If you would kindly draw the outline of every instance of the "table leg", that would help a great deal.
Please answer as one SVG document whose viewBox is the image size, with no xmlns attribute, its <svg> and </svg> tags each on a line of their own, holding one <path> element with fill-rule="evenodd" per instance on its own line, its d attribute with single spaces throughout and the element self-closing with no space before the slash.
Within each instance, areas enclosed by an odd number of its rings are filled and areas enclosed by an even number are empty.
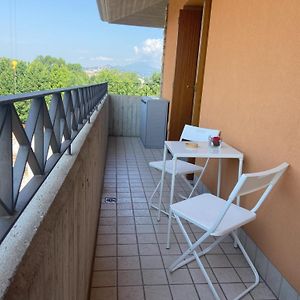
<svg viewBox="0 0 300 300">
<path fill-rule="evenodd" d="M 164 145 L 163 162 L 163 167 L 161 176 L 160 189 L 159 203 L 158 207 L 158 211 L 157 220 L 160 221 L 161 207 L 163 191 L 164 180 L 165 174 L 166 159 L 167 153 L 167 149 L 166 145 Z"/>
<path fill-rule="evenodd" d="M 242 173 L 243 162 L 243 158 L 240 158 L 239 161 L 238 175 L 238 179 L 241 177 Z M 237 197 L 237 204 L 239 207 L 240 203 L 240 197 Z"/>
<path fill-rule="evenodd" d="M 239 158 L 238 176 L 238 181 L 241 176 L 242 174 L 243 161 L 243 158 Z M 238 196 L 237 199 L 237 205 L 240 206 L 240 196 Z M 237 248 L 237 241 L 238 240 L 234 239 L 234 247 Z M 236 233 L 238 234 L 237 231 Z"/>
<path fill-rule="evenodd" d="M 217 196 L 220 197 L 221 180 L 222 166 L 222 161 L 220 157 L 218 160 L 218 174 L 217 189 Z"/>
<path fill-rule="evenodd" d="M 169 249 L 170 247 L 170 239 L 171 227 L 172 219 L 171 206 L 173 202 L 174 192 L 175 182 L 176 172 L 176 168 L 177 158 L 175 157 L 174 156 L 173 161 L 172 175 L 171 188 L 170 194 L 169 211 L 168 229 L 167 241 L 167 245 L 166 248 Z"/>
</svg>

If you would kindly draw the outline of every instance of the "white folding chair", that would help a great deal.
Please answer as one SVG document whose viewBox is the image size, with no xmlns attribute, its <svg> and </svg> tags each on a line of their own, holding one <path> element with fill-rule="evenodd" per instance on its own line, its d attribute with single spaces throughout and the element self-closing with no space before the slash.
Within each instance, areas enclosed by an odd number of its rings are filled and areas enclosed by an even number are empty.
<svg viewBox="0 0 300 300">
<path fill-rule="evenodd" d="M 200 257 L 206 254 L 222 241 L 225 237 L 231 234 L 251 268 L 255 276 L 255 282 L 239 295 L 234 300 L 240 299 L 256 286 L 259 282 L 259 275 L 236 234 L 236 230 L 240 227 L 252 221 L 256 218 L 256 212 L 268 195 L 288 166 L 286 162 L 277 167 L 266 171 L 255 173 L 243 174 L 238 181 L 227 201 L 208 193 L 197 196 L 171 205 L 171 211 L 175 218 L 186 240 L 189 247 L 168 269 L 172 272 L 184 265 L 196 259 L 196 261 L 206 279 L 215 299 L 220 299 L 200 259 Z M 238 197 L 259 191 L 262 190 L 258 200 L 255 205 L 251 210 L 246 209 L 234 204 L 233 201 Z M 204 232 L 195 243 L 192 243 L 181 221 L 181 218 L 201 228 Z M 203 243 L 210 236 L 214 236 L 216 241 L 197 254 L 197 247 Z M 172 218 L 170 218 L 168 236 L 170 235 L 171 223 Z"/>
<path fill-rule="evenodd" d="M 208 163 L 209 159 L 208 158 L 205 162 L 204 166 L 197 165 L 181 160 L 177 160 L 176 171 L 176 175 L 180 175 L 184 182 L 188 185 L 191 190 L 189 197 L 191 197 L 200 181 L 203 175 Z M 208 141 L 209 136 L 218 136 L 220 133 L 220 131 L 215 129 L 210 129 L 198 127 L 190 125 L 185 125 L 180 138 L 180 141 L 189 141 L 193 142 Z M 185 175 L 195 173 L 199 172 L 200 175 L 195 185 L 193 187 L 190 183 L 186 178 Z M 162 171 L 164 162 L 163 160 L 161 161 L 157 161 L 149 162 L 149 166 L 154 168 L 157 170 Z M 155 194 L 158 190 L 162 181 L 160 180 L 157 185 L 152 194 L 149 200 L 150 205 L 155 208 L 159 209 L 159 213 L 161 211 L 160 207 L 161 203 L 158 207 L 152 204 L 152 200 Z M 165 172 L 172 175 L 173 171 L 173 164 L 172 160 L 166 160 Z"/>
</svg>

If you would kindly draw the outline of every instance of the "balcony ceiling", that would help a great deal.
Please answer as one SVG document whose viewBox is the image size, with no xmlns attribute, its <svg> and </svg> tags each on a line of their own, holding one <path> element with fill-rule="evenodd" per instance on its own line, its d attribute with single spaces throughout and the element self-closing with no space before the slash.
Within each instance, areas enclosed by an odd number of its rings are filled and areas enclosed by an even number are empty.
<svg viewBox="0 0 300 300">
<path fill-rule="evenodd" d="M 105 21 L 110 23 L 119 24 L 141 26 L 162 28 L 165 24 L 165 12 L 168 0 L 129 0 L 125 1 L 119 0 L 97 0 L 98 7 L 101 19 Z"/>
</svg>

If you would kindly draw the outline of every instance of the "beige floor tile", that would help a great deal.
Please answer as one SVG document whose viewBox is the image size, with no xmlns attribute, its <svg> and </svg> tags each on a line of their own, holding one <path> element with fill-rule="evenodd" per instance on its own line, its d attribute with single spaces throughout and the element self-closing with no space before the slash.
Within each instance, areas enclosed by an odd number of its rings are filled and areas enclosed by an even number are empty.
<svg viewBox="0 0 300 300">
<path fill-rule="evenodd" d="M 125 197 L 126 197 L 126 198 L 131 196 L 131 193 L 129 192 L 125 193 L 127 192 L 118 192 L 117 195 L 118 198 Z M 124 180 L 125 182 L 124 178 L 125 179 L 129 178 L 126 176 L 117 176 L 117 180 L 120 178 L 122 178 L 122 182 Z"/>
<path fill-rule="evenodd" d="M 135 244 L 137 243 L 137 239 L 135 234 L 120 234 L 117 236 L 118 240 L 118 244 Z"/>
<path fill-rule="evenodd" d="M 135 225 L 131 224 L 133 225 L 127 225 L 123 224 L 125 225 L 119 225 L 118 228 L 118 234 L 134 234 L 136 232 L 135 229 Z"/>
<path fill-rule="evenodd" d="M 190 269 L 190 272 L 194 283 L 207 283 L 207 282 L 203 274 L 200 269 L 200 268 L 196 269 Z M 213 283 L 217 283 L 217 281 L 215 276 L 212 270 L 213 269 L 207 268 L 206 267 L 206 271 L 210 279 Z"/>
<path fill-rule="evenodd" d="M 251 293 L 252 297 L 256 300 L 258 300 L 265 299 L 263 300 L 277 299 L 275 295 L 272 292 L 268 286 L 264 283 L 259 283 L 259 285 L 252 290 Z M 247 284 L 247 287 L 251 285 L 249 284 Z"/>
<path fill-rule="evenodd" d="M 116 265 L 117 267 L 116 261 L 117 263 L 117 258 L 115 257 L 96 257 L 94 261 L 94 271 L 114 270 L 116 270 Z"/>
<path fill-rule="evenodd" d="M 108 257 L 116 256 L 116 245 L 98 245 L 96 246 L 95 255 L 97 257 L 103 257 L 110 256 Z"/>
<path fill-rule="evenodd" d="M 130 225 L 134 224 L 134 217 L 118 217 L 117 219 L 118 225 Z"/>
<path fill-rule="evenodd" d="M 136 225 L 136 232 L 140 234 L 143 233 L 141 234 L 148 233 L 154 233 L 154 229 L 153 225 Z"/>
<path fill-rule="evenodd" d="M 142 202 L 146 203 L 147 201 L 145 197 L 132 197 L 132 201 L 135 203 L 144 203 Z"/>
<path fill-rule="evenodd" d="M 156 234 L 158 242 L 164 245 L 166 245 L 167 241 L 167 233 L 158 233 Z M 171 232 L 170 239 L 170 243 L 177 243 L 177 241 L 174 234 L 172 233 Z"/>
<path fill-rule="evenodd" d="M 152 218 L 150 217 L 135 217 L 135 220 L 136 224 L 143 225 L 141 224 L 148 225 L 152 225 Z"/>
<path fill-rule="evenodd" d="M 148 209 L 148 204 L 143 202 L 139 202 L 141 203 L 133 203 L 133 207 L 135 210 L 138 209 L 144 209 L 144 210 Z"/>
<path fill-rule="evenodd" d="M 164 268 L 161 256 L 140 256 L 141 261 L 141 265 L 142 269 L 162 269 Z"/>
<path fill-rule="evenodd" d="M 242 254 L 235 254 L 231 255 L 232 254 L 228 255 L 227 256 L 231 264 L 235 267 L 249 267 L 249 266 L 246 260 Z"/>
<path fill-rule="evenodd" d="M 118 201 L 119 205 L 121 203 L 131 203 L 131 197 L 124 197 L 120 196 L 122 197 L 118 197 Z"/>
<path fill-rule="evenodd" d="M 157 243 L 157 241 L 156 236 L 157 235 L 149 233 L 151 234 L 137 234 L 138 242 L 138 243 L 142 244 L 143 243 Z"/>
<path fill-rule="evenodd" d="M 114 234 L 100 234 L 98 235 L 97 236 L 97 245 L 112 245 L 116 244 L 116 235 Z"/>
<path fill-rule="evenodd" d="M 194 260 L 187 265 L 189 269 L 199 269 L 199 267 L 196 261 L 197 260 Z M 211 266 L 208 263 L 208 262 L 205 256 L 202 256 L 200 259 L 202 263 L 205 268 L 209 268 Z"/>
<path fill-rule="evenodd" d="M 152 216 L 153 224 L 162 224 L 160 225 L 164 224 L 168 224 L 168 218 L 163 215 L 161 215 L 160 221 L 157 220 L 157 216 L 155 215 L 156 216 Z"/>
<path fill-rule="evenodd" d="M 98 228 L 98 234 L 116 234 L 116 225 L 100 225 Z"/>
<path fill-rule="evenodd" d="M 242 268 L 235 268 L 236 271 L 242 280 L 242 281 L 246 283 L 250 283 L 254 282 L 255 278 L 254 274 L 251 269 L 250 267 L 246 267 Z"/>
<path fill-rule="evenodd" d="M 116 215 L 116 210 L 102 210 L 100 213 L 100 217 L 115 217 Z"/>
<path fill-rule="evenodd" d="M 118 217 L 123 216 L 127 216 L 125 217 L 129 216 L 133 216 L 133 210 L 127 209 L 121 209 L 117 211 L 117 215 Z"/>
<path fill-rule="evenodd" d="M 140 255 L 160 255 L 160 251 L 158 245 L 159 244 L 139 244 L 138 247 L 139 247 L 139 251 Z"/>
<path fill-rule="evenodd" d="M 140 270 L 126 270 L 122 271 L 118 271 L 118 286 L 131 286 L 142 285 L 142 281 L 141 272 Z"/>
<path fill-rule="evenodd" d="M 167 224 L 163 224 L 159 223 L 160 224 L 155 224 L 154 227 L 156 233 L 167 233 L 168 231 L 168 226 Z"/>
<path fill-rule="evenodd" d="M 223 283 L 225 284 L 221 284 L 222 290 L 224 291 L 225 295 L 228 299 L 233 299 L 241 293 L 246 289 L 246 286 L 242 283 Z M 249 295 L 244 296 L 243 299 L 244 300 L 249 300 L 253 298 L 248 294 Z"/>
<path fill-rule="evenodd" d="M 146 216 L 150 217 L 150 215 L 149 210 L 135 209 L 134 210 L 134 214 L 137 218 L 138 216 L 143 217 L 141 216 L 148 217 Z"/>
<path fill-rule="evenodd" d="M 139 256 L 124 256 L 122 257 L 118 257 L 118 269 L 121 270 L 127 270 L 136 269 L 140 269 L 140 267 Z"/>
<path fill-rule="evenodd" d="M 166 244 L 159 244 L 160 250 L 162 255 L 175 255 L 180 256 L 182 253 L 180 248 L 178 244 L 170 244 L 170 248 L 168 249 L 166 248 Z"/>
<path fill-rule="evenodd" d="M 196 284 L 196 288 L 201 300 L 215 300 L 215 299 L 208 285 L 209 284 Z M 213 284 L 221 300 L 227 300 L 224 295 L 219 285 L 217 284 Z"/>
<path fill-rule="evenodd" d="M 177 240 L 179 244 L 185 244 L 186 242 L 185 236 L 181 233 L 176 233 L 175 235 Z M 190 240 L 194 243 L 195 241 L 195 239 L 192 233 L 190 233 L 189 236 Z"/>
<path fill-rule="evenodd" d="M 211 250 L 210 249 L 209 254 L 219 254 L 221 255 L 225 253 L 223 252 L 222 248 L 218 245 L 216 246 Z M 202 250 L 203 250 L 211 245 L 210 243 L 202 243 L 201 246 Z M 228 245 L 232 245 L 234 244 L 225 243 Z"/>
<path fill-rule="evenodd" d="M 144 287 L 146 300 L 172 300 L 172 297 L 168 286 L 164 285 L 159 285 L 155 286 L 146 286 Z"/>
<path fill-rule="evenodd" d="M 149 269 L 146 269 L 142 270 L 143 281 L 145 285 L 163 285 L 168 284 L 168 283 L 165 271 L 164 269 L 153 269 L 155 270 Z"/>
<path fill-rule="evenodd" d="M 93 288 L 91 289 L 91 293 L 90 300 L 117 300 L 117 288 L 115 287 L 108 287 L 104 288 Z"/>
<path fill-rule="evenodd" d="M 220 243 L 220 246 L 225 253 L 228 254 L 241 254 L 241 250 L 239 248 L 235 248 L 233 245 L 233 243 Z"/>
<path fill-rule="evenodd" d="M 115 225 L 117 221 L 116 218 L 117 217 L 100 217 L 99 224 L 100 225 L 106 226 L 109 225 Z"/>
<path fill-rule="evenodd" d="M 132 210 L 132 203 L 130 202 L 128 203 L 118 203 L 117 206 L 117 210 Z M 129 215 L 132 216 L 132 215 L 133 214 Z"/>
<path fill-rule="evenodd" d="M 234 268 L 213 268 L 213 271 L 219 283 L 236 283 L 241 282 L 241 280 Z"/>
<path fill-rule="evenodd" d="M 167 270 L 173 262 L 178 258 L 178 255 L 162 255 L 162 257 L 164 265 L 164 266 Z M 187 268 L 186 266 L 182 266 L 181 269 L 186 268 Z"/>
<path fill-rule="evenodd" d="M 189 273 L 188 269 L 177 269 L 177 270 L 171 273 L 167 270 L 167 275 L 169 283 L 170 284 L 192 284 L 192 279 Z"/>
<path fill-rule="evenodd" d="M 92 287 L 111 287 L 116 286 L 117 280 L 117 272 L 115 271 L 95 271 L 97 272 L 93 272 L 92 285 Z"/>
<path fill-rule="evenodd" d="M 172 285 L 170 286 L 173 297 L 173 300 L 199 300 L 199 298 L 198 296 L 195 288 L 194 285 Z"/>
<path fill-rule="evenodd" d="M 118 300 L 144 300 L 144 294 L 143 287 L 141 286 L 132 286 L 128 287 L 119 287 L 118 290 Z"/>
<path fill-rule="evenodd" d="M 206 255 L 206 258 L 211 267 L 231 267 L 231 265 L 229 261 L 225 255 Z"/>
<path fill-rule="evenodd" d="M 138 255 L 138 248 L 136 244 L 128 244 L 130 245 L 125 244 L 123 245 L 119 245 L 117 246 L 118 256 L 134 256 Z"/>
</svg>

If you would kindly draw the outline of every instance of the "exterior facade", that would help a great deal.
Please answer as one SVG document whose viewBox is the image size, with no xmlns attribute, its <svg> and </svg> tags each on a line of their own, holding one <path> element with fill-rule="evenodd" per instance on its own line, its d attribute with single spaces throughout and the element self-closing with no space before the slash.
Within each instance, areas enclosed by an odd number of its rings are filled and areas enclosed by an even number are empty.
<svg viewBox="0 0 300 300">
<path fill-rule="evenodd" d="M 202 127 L 221 129 L 223 139 L 236 147 L 245 154 L 244 172 L 249 172 L 266 169 L 285 161 L 290 162 L 290 167 L 286 175 L 265 204 L 256 221 L 245 229 L 246 233 L 295 290 L 300 291 L 299 271 L 300 263 L 299 215 L 300 203 L 298 195 L 300 160 L 298 148 L 299 138 L 300 54 L 300 42 L 298 29 L 300 25 L 300 2 L 291 0 L 283 2 L 273 1 L 216 0 L 211 2 L 211 8 L 204 73 L 202 73 L 200 60 L 194 67 L 198 76 L 195 81 L 194 105 L 197 100 L 197 91 L 201 91 L 201 104 L 198 124 Z M 181 59 L 176 55 L 179 19 L 180 11 L 196 4 L 188 1 L 169 1 L 167 21 L 162 95 L 171 102 L 172 107 L 176 61 Z M 236 181 L 236 165 L 231 161 L 223 165 L 224 178 L 222 185 L 223 197 L 227 196 Z M 216 168 L 212 165 L 205 182 L 210 189 L 215 188 Z M 251 207 L 251 198 L 242 199 L 242 206 Z M 207 1 L 198 3 L 200 7 L 210 6 Z M 171 107 L 170 122 L 174 118 Z M 173 136 L 169 123 L 169 137 Z M 199 22 L 204 25 L 203 14 Z M 199 52 L 203 51 L 200 40 Z"/>
<path fill-rule="evenodd" d="M 299 219 L 300 203 L 298 192 L 300 181 L 299 131 L 300 63 L 300 2 L 296 0 L 281 1 L 277 0 L 170 0 L 166 9 L 167 1 L 143 1 L 141 6 L 137 5 L 137 1 L 97 0 L 101 17 L 111 23 L 161 27 L 165 23 L 165 37 L 162 82 L 162 96 L 170 102 L 168 133 L 169 139 L 176 139 L 185 123 L 222 130 L 222 139 L 245 154 L 244 172 L 252 172 L 270 168 L 286 160 L 291 166 L 261 209 L 256 220 L 240 232 L 241 239 L 263 278 L 279 299 L 300 300 L 300 286 L 299 274 L 300 264 L 300 224 Z M 112 99 L 105 94 L 101 102 L 72 145 L 73 156 L 65 154 L 37 192 L 0 247 L 0 299 L 88 299 L 91 283 L 98 222 L 101 192 L 105 167 L 108 135 L 138 135 L 138 118 L 132 119 L 130 124 L 117 121 L 123 113 L 124 120 L 133 110 L 138 117 L 139 109 L 135 102 L 128 108 L 116 98 Z M 237 180 L 237 163 L 232 161 L 223 161 L 222 197 L 226 198 Z M 203 181 L 209 190 L 214 190 L 216 185 L 216 166 L 213 161 Z M 248 208 L 252 206 L 252 198 L 247 197 L 242 200 L 242 205 Z M 109 163 L 115 167 L 116 162 L 110 158 Z M 121 105 L 116 110 L 112 105 Z M 133 149 L 125 145 L 127 151 Z"/>
</svg>

